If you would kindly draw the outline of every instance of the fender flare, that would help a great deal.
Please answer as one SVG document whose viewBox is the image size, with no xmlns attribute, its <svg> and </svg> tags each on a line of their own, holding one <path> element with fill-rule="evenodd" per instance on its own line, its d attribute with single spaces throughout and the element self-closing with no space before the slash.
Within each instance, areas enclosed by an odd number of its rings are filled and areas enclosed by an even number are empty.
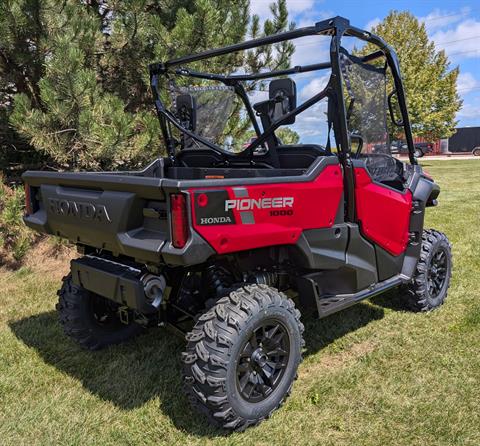
<svg viewBox="0 0 480 446">
<path fill-rule="evenodd" d="M 425 214 L 425 208 L 437 205 L 436 200 L 440 192 L 440 187 L 432 180 L 420 172 L 416 172 L 409 188 L 412 193 L 412 200 L 413 207 L 410 219 L 409 230 L 410 240 L 406 250 L 401 274 L 404 278 L 405 282 L 412 278 L 417 264 L 420 253 Z"/>
</svg>

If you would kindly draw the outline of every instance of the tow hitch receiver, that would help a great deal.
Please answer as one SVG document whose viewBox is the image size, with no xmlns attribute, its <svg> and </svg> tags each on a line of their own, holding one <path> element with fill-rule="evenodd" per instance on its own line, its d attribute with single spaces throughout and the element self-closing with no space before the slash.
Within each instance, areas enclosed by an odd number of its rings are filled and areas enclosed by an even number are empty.
<svg viewBox="0 0 480 446">
<path fill-rule="evenodd" d="M 129 311 L 128 307 L 123 306 L 118 309 L 119 318 L 122 324 L 127 325 L 129 325 Z"/>
</svg>

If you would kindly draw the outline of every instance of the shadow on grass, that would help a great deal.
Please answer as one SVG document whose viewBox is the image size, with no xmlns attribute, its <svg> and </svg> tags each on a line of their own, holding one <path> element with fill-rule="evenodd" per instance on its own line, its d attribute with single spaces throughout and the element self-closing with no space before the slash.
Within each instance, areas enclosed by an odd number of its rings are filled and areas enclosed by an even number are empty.
<svg viewBox="0 0 480 446">
<path fill-rule="evenodd" d="M 111 402 L 123 410 L 133 410 L 154 399 L 159 410 L 172 420 L 177 428 L 199 436 L 214 437 L 224 435 L 223 432 L 210 426 L 190 410 L 188 402 L 183 393 L 181 375 L 181 364 L 178 356 L 183 346 L 183 341 L 164 329 L 156 328 L 150 329 L 140 336 L 124 344 L 93 352 L 83 350 L 64 335 L 55 310 L 12 322 L 9 325 L 15 336 L 29 347 L 35 349 L 46 363 L 53 366 L 62 372 L 80 381 L 85 389 L 103 400 Z"/>
<path fill-rule="evenodd" d="M 324 348 L 337 339 L 366 325 L 372 321 L 383 318 L 384 314 L 383 308 L 372 306 L 364 303 L 360 303 L 351 307 L 320 320 L 312 314 L 309 314 L 303 318 L 305 325 L 305 331 L 304 335 L 306 343 L 306 350 L 304 357 L 316 353 Z"/>
<path fill-rule="evenodd" d="M 387 308 L 396 311 L 406 311 L 405 296 L 406 290 L 401 287 L 390 290 L 386 292 L 373 297 L 369 299 L 371 303 L 380 307 Z"/>
<path fill-rule="evenodd" d="M 111 402 L 121 409 L 130 410 L 137 408 L 153 399 L 157 399 L 159 408 L 165 415 L 169 417 L 177 428 L 198 436 L 211 437 L 223 436 L 225 433 L 208 425 L 204 420 L 191 410 L 182 389 L 181 370 L 179 354 L 183 347 L 183 341 L 164 329 L 150 329 L 143 335 L 125 344 L 108 348 L 98 352 L 84 351 L 65 336 L 58 322 L 56 312 L 52 311 L 9 323 L 10 327 L 17 338 L 38 352 L 44 361 L 81 382 L 88 391 L 102 399 Z M 340 337 L 365 325 L 372 321 L 383 317 L 383 309 L 362 303 L 320 321 L 311 315 L 304 316 L 306 345 L 306 355 L 313 354 Z"/>
</svg>

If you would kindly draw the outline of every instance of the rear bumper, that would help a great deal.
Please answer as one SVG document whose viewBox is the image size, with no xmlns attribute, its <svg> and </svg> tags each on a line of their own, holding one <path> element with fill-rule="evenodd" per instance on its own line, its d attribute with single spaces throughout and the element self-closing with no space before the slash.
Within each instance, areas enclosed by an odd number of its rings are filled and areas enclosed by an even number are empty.
<svg viewBox="0 0 480 446">
<path fill-rule="evenodd" d="M 71 261 L 71 265 L 72 279 L 75 284 L 84 288 L 94 293 L 109 299 L 119 304 L 146 314 L 159 310 L 151 304 L 147 298 L 144 291 L 144 287 L 140 279 L 141 275 L 141 271 L 137 269 L 95 257 L 86 256 L 82 258 Z"/>
</svg>

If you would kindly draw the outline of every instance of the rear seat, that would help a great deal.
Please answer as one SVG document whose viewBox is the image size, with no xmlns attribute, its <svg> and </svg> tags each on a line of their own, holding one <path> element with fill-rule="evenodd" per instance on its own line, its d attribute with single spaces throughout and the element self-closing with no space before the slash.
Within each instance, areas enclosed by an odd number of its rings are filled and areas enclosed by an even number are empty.
<svg viewBox="0 0 480 446">
<path fill-rule="evenodd" d="M 276 147 L 279 163 L 279 168 L 286 169 L 304 169 L 309 167 L 315 160 L 318 156 L 331 156 L 322 146 L 313 144 L 297 144 L 295 145 L 284 145 Z M 184 166 L 193 167 L 213 167 L 221 165 L 224 160 L 228 158 L 210 149 L 197 148 L 191 149 L 190 148 L 180 151 L 177 156 L 177 160 Z M 233 166 L 235 161 L 239 161 L 248 162 L 249 157 L 240 155 L 232 155 L 229 160 Z M 263 155 L 253 157 L 255 161 L 259 162 L 265 159 Z"/>
</svg>

